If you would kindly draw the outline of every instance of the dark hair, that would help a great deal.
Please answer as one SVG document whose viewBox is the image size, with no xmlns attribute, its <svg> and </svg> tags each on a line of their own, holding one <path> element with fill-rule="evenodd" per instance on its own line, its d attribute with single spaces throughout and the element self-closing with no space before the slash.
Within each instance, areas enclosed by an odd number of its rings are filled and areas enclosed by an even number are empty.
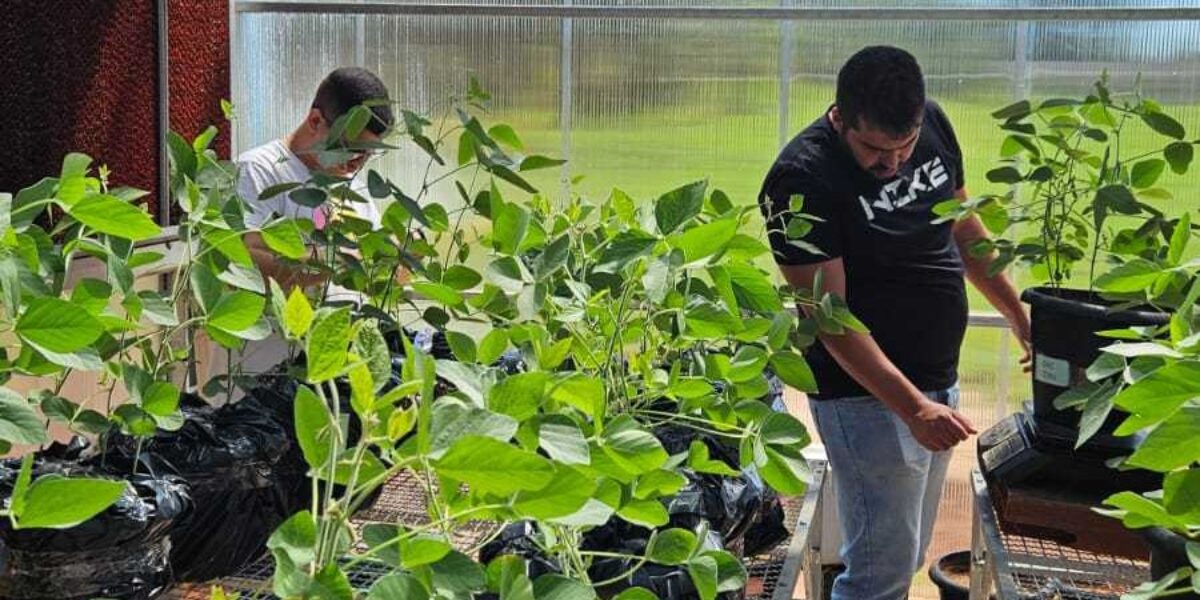
<svg viewBox="0 0 1200 600">
<path fill-rule="evenodd" d="M 848 59 L 839 72 L 837 81 L 836 104 L 843 121 L 851 128 L 858 128 L 861 119 L 891 135 L 900 136 L 908 134 L 919 124 L 926 99 L 924 80 L 916 59 L 906 51 L 892 46 L 870 46 L 860 50 Z"/>
<path fill-rule="evenodd" d="M 356 67 L 341 67 L 328 74 L 319 86 L 311 107 L 318 109 L 326 120 L 332 122 L 356 106 L 372 101 L 389 101 L 388 90 L 380 78 L 367 69 Z M 382 103 L 369 107 L 375 116 L 366 126 L 366 130 L 381 136 L 393 124 L 393 116 L 390 103 Z"/>
</svg>

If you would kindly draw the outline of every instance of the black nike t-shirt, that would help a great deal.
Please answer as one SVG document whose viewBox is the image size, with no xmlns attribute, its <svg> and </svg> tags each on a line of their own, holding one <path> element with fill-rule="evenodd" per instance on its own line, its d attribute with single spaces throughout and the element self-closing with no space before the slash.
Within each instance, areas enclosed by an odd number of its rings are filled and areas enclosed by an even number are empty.
<svg viewBox="0 0 1200 600">
<path fill-rule="evenodd" d="M 948 388 L 957 382 L 957 365 L 968 314 L 962 261 L 953 238 L 951 223 L 934 224 L 933 205 L 952 197 L 964 184 L 962 154 L 949 121 L 939 107 L 931 101 L 926 104 L 920 134 L 912 155 L 891 180 L 880 180 L 860 167 L 825 115 L 797 135 L 782 151 L 765 179 L 759 201 L 768 225 L 770 244 L 779 265 L 805 265 L 842 257 L 846 276 L 846 301 L 851 311 L 869 328 L 884 353 L 919 390 L 932 391 Z M 809 350 L 808 357 L 818 383 L 817 399 L 867 395 L 867 391 L 847 374 L 819 342 Z M 789 242 L 785 234 L 792 195 L 803 196 L 803 213 L 821 217 L 802 240 L 825 253 L 821 255 Z"/>
</svg>

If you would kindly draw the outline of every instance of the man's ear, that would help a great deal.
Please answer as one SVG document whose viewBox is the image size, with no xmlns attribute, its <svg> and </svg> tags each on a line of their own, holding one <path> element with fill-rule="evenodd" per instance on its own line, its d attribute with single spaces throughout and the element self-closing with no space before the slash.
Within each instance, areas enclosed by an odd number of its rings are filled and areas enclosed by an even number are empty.
<svg viewBox="0 0 1200 600">
<path fill-rule="evenodd" d="M 318 131 L 325 125 L 324 118 L 318 108 L 313 107 L 305 117 L 304 122 L 305 127 L 314 132 Z"/>
<path fill-rule="evenodd" d="M 830 110 L 828 115 L 831 123 L 836 132 L 840 134 L 843 132 L 844 123 L 838 107 L 835 104 Z"/>
</svg>

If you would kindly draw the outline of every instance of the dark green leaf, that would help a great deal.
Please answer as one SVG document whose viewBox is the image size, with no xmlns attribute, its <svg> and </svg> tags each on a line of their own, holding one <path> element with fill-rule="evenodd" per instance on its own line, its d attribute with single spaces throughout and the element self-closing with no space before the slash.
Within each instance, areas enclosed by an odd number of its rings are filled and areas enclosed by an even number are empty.
<svg viewBox="0 0 1200 600">
<path fill-rule="evenodd" d="M 707 181 L 697 181 L 671 191 L 658 198 L 655 202 L 655 216 L 659 231 L 663 236 L 672 233 L 682 225 L 697 216 L 703 207 L 704 195 L 707 188 Z"/>
<path fill-rule="evenodd" d="M 646 557 L 653 562 L 666 565 L 678 565 L 686 563 L 697 548 L 697 539 L 693 533 L 684 529 L 674 528 L 658 532 L 651 540 L 650 546 L 647 548 Z"/>
<path fill-rule="evenodd" d="M 1186 133 L 1182 125 L 1173 118 L 1163 113 L 1157 112 L 1148 112 L 1141 114 L 1142 120 L 1155 131 L 1163 135 L 1179 140 L 1185 137 Z"/>
</svg>

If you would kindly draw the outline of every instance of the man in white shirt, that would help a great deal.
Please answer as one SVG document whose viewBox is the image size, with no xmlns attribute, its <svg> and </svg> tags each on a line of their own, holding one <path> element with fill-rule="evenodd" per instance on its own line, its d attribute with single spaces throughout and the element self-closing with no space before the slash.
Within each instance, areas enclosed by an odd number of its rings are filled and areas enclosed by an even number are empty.
<svg viewBox="0 0 1200 600">
<path fill-rule="evenodd" d="M 392 124 L 393 117 L 387 88 L 375 74 L 363 68 L 345 67 L 334 70 L 321 82 L 309 111 L 297 128 L 282 139 L 276 139 L 242 153 L 238 158 L 239 174 L 238 193 L 247 203 L 250 210 L 245 216 L 246 226 L 257 228 L 276 216 L 310 219 L 320 229 L 329 217 L 329 201 L 315 209 L 294 202 L 287 191 L 264 200 L 259 199 L 263 191 L 277 184 L 306 182 L 316 173 L 350 178 L 360 171 L 370 155 L 370 151 L 357 152 L 346 162 L 331 166 L 321 166 L 318 155 L 336 119 L 355 107 L 370 102 L 373 116 L 357 139 L 345 141 L 352 143 L 376 142 Z M 307 273 L 281 263 L 256 232 L 246 236 L 246 243 L 257 265 L 266 277 L 274 278 L 285 291 L 294 286 L 307 287 L 323 283 L 327 274 Z M 378 227 L 381 219 L 378 207 L 370 200 L 365 203 L 348 203 L 358 216 Z M 351 188 L 369 200 L 360 178 L 356 178 Z"/>
</svg>

